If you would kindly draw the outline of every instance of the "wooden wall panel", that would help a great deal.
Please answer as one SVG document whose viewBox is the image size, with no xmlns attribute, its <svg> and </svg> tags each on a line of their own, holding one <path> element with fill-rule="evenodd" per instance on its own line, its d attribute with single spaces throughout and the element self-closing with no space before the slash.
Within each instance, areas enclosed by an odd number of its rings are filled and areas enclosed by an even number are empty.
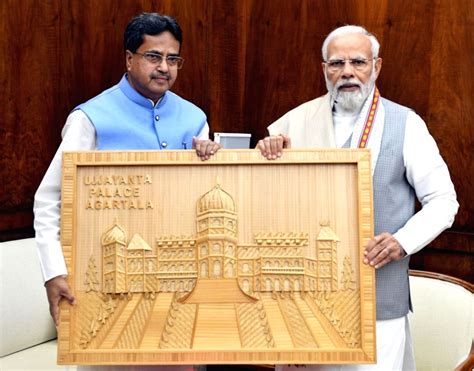
<svg viewBox="0 0 474 371">
<path fill-rule="evenodd" d="M 0 31 L 2 35 L 0 39 L 0 74 L 1 82 L 0 105 L 0 147 L 2 151 L 0 158 L 0 177 L 1 181 L 0 204 L 0 224 L 2 232 L 18 230 L 22 233 L 31 233 L 32 217 L 31 207 L 34 193 L 54 152 L 58 145 L 59 139 L 55 127 L 49 123 L 54 122 L 55 110 L 58 105 L 58 95 L 56 90 L 59 82 L 58 65 L 59 61 L 57 51 L 59 2 L 46 2 L 39 6 L 36 1 L 22 1 L 6 0 L 0 2 Z"/>
<path fill-rule="evenodd" d="M 297 2 L 285 1 L 266 2 L 262 1 L 254 1 L 251 6 L 247 48 L 247 63 L 245 93 L 245 119 L 252 125 L 253 143 L 267 134 L 266 127 L 272 122 L 289 110 L 304 102 L 321 95 L 324 91 L 324 82 L 321 65 L 320 48 L 325 32 L 326 17 L 319 17 L 326 12 L 328 2 L 322 2 L 302 0 Z"/>
<path fill-rule="evenodd" d="M 422 266 L 437 271 L 451 271 L 469 281 L 474 283 L 474 191 L 474 127 L 473 123 L 474 113 L 474 79 L 472 68 L 474 61 L 474 39 L 472 35 L 472 27 L 474 23 L 474 5 L 472 1 L 464 0 L 454 2 L 438 1 L 434 10 L 434 19 L 432 33 L 432 52 L 430 56 L 431 73 L 429 77 L 429 102 L 426 118 L 431 132 L 437 141 L 440 151 L 448 164 L 457 193 L 460 207 L 455 223 L 451 231 L 447 231 L 430 245 L 431 249 L 426 249 L 421 256 L 424 260 Z M 443 257 L 446 253 L 451 255 L 448 260 Z"/>
<path fill-rule="evenodd" d="M 474 38 L 472 34 L 472 30 L 474 23 L 474 5 L 472 1 L 461 1 L 455 2 L 456 6 L 446 1 L 441 1 L 436 8 L 432 33 L 432 52 L 430 56 L 429 96 L 428 109 L 425 117 L 429 123 L 429 127 L 449 167 L 458 192 L 458 201 L 462 205 L 456 219 L 456 229 L 474 232 L 474 163 L 473 159 L 474 145 L 474 76 L 471 68 L 474 63 Z M 471 237 L 471 248 L 474 253 L 474 239 Z"/>
<path fill-rule="evenodd" d="M 1 190 L 0 195 L 0 239 L 4 240 L 31 235 L 33 195 L 60 141 L 60 131 L 70 110 L 118 81 L 124 71 L 123 32 L 128 19 L 142 11 L 155 11 L 174 15 L 184 30 L 183 56 L 186 60 L 173 90 L 200 106 L 207 114 L 212 131 L 251 132 L 253 144 L 266 134 L 266 126 L 292 108 L 326 92 L 322 71 L 320 50 L 323 39 L 335 27 L 346 24 L 362 24 L 377 35 L 382 45 L 383 68 L 378 84 L 383 96 L 413 108 L 425 119 L 451 171 L 461 207 L 454 226 L 417 256 L 414 262 L 417 268 L 440 269 L 432 262 L 444 254 L 472 261 L 474 252 L 474 163 L 473 159 L 474 127 L 471 123 L 474 113 L 473 43 L 474 3 L 470 0 L 419 0 L 365 0 L 357 2 L 350 0 L 147 0 L 131 1 L 109 0 L 2 0 L 0 4 L 1 57 L 0 141 L 3 151 L 0 161 Z M 471 265 L 453 263 L 456 258 L 446 259 L 447 268 L 462 278 L 474 280 Z"/>
</svg>

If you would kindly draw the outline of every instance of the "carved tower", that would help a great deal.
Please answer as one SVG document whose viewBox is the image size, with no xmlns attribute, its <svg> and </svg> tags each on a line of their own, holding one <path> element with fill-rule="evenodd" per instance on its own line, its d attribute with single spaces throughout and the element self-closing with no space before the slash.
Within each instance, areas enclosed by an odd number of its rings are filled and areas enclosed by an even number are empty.
<svg viewBox="0 0 474 371">
<path fill-rule="evenodd" d="M 237 265 L 236 259 L 237 235 L 237 219 L 234 202 L 230 195 L 218 185 L 201 197 L 197 204 L 197 236 L 196 243 L 198 251 L 197 255 L 198 271 L 199 278 L 210 279 L 235 278 Z"/>
<path fill-rule="evenodd" d="M 126 244 L 126 236 L 124 230 L 115 223 L 110 229 L 103 234 L 101 242 L 102 248 L 102 259 L 103 291 L 105 293 L 121 293 L 126 292 L 126 252 L 125 248 Z"/>
<path fill-rule="evenodd" d="M 317 282 L 317 291 L 338 291 L 338 277 L 337 254 L 337 244 L 340 240 L 338 237 L 330 227 L 328 222 L 320 222 L 321 229 L 317 237 L 317 259 L 318 263 Z"/>
</svg>

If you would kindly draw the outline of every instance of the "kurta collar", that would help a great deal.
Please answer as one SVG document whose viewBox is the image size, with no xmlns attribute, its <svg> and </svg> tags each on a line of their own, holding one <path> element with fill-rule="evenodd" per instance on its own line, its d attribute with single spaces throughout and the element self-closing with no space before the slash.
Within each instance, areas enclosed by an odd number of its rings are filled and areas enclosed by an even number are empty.
<svg viewBox="0 0 474 371">
<path fill-rule="evenodd" d="M 127 74 L 125 73 L 119 83 L 119 87 L 124 94 L 131 100 L 135 103 L 144 107 L 148 109 L 158 108 L 165 104 L 167 98 L 168 92 L 165 93 L 155 106 L 153 103 L 153 101 L 145 97 L 135 90 L 129 83 Z"/>
</svg>

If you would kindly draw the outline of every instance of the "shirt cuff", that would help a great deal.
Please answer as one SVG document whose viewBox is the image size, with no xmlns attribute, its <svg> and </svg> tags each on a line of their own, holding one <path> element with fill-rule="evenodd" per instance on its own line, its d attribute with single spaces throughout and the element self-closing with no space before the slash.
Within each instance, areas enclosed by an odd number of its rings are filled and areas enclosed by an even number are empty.
<svg viewBox="0 0 474 371">
<path fill-rule="evenodd" d="M 411 246 L 413 245 L 409 243 L 410 239 L 403 231 L 399 231 L 395 233 L 394 232 L 393 236 L 398 242 L 399 243 L 406 254 L 406 256 L 410 255 L 416 252 L 416 246 Z"/>
<path fill-rule="evenodd" d="M 65 276 L 68 274 L 66 264 L 63 255 L 61 247 L 59 241 L 49 242 L 47 247 L 48 251 L 46 254 L 39 250 L 41 266 L 44 282 L 46 282 L 49 280 L 58 276 Z"/>
</svg>

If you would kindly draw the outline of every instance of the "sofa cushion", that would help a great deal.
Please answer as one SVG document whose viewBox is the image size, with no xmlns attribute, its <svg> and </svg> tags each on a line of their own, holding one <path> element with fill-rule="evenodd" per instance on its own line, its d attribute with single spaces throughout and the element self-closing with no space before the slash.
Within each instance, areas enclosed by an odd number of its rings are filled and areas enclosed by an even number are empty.
<svg viewBox="0 0 474 371">
<path fill-rule="evenodd" d="M 413 305 L 413 312 L 409 316 L 417 370 L 452 370 L 468 356 L 474 334 L 474 297 L 470 291 L 460 285 L 434 278 L 410 276 L 410 282 Z"/>
<path fill-rule="evenodd" d="M 0 284 L 0 306 L 1 310 L 0 325 L 0 357 L 35 345 L 56 338 L 56 329 L 50 316 L 46 292 L 44 286 L 34 238 L 0 243 L 0 273 L 1 277 Z"/>
</svg>

